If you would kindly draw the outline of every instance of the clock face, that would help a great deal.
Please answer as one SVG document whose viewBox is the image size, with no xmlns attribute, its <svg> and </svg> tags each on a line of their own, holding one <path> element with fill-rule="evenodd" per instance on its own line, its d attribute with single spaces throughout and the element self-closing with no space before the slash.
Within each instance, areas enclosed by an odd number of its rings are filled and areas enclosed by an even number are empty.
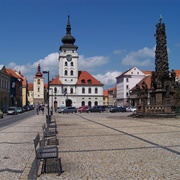
<svg viewBox="0 0 180 180">
<path fill-rule="evenodd" d="M 72 55 L 68 54 L 66 57 L 67 61 L 71 61 L 72 59 Z"/>
</svg>

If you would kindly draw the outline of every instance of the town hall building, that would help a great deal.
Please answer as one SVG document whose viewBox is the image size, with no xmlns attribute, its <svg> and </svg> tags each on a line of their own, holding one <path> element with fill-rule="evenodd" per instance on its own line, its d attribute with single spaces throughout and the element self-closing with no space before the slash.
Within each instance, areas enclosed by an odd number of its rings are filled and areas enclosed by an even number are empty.
<svg viewBox="0 0 180 180">
<path fill-rule="evenodd" d="M 54 108 L 62 106 L 73 106 L 77 107 L 84 106 L 88 106 L 103 105 L 103 84 L 86 71 L 79 71 L 78 66 L 79 56 L 77 51 L 78 47 L 74 44 L 76 40 L 71 34 L 71 32 L 70 17 L 68 15 L 68 20 L 66 28 L 66 34 L 62 39 L 62 44 L 59 49 L 60 50 L 59 57 L 59 75 L 50 81 L 49 88 L 49 101 L 50 107 L 52 106 Z"/>
</svg>

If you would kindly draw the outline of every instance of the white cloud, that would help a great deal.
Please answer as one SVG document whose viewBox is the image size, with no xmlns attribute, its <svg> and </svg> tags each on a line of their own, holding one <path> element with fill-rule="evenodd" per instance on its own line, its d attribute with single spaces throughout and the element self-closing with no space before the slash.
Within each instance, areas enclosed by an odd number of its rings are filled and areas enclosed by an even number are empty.
<svg viewBox="0 0 180 180">
<path fill-rule="evenodd" d="M 113 54 L 121 54 L 127 51 L 125 50 L 115 50 L 114 49 Z"/>
<path fill-rule="evenodd" d="M 107 86 L 112 86 L 116 84 L 116 77 L 120 75 L 121 74 L 123 73 L 118 71 L 114 71 L 112 72 L 108 72 L 104 74 L 100 74 L 94 75 L 92 75 L 102 83 Z"/>
<path fill-rule="evenodd" d="M 95 68 L 93 67 L 98 67 L 102 65 L 107 64 L 109 61 L 109 57 L 101 56 L 96 56 L 88 58 L 86 58 L 82 55 L 80 55 L 79 58 L 79 63 L 78 61 L 79 69 L 80 70 L 89 70 Z"/>
<path fill-rule="evenodd" d="M 155 54 L 155 47 L 151 48 L 152 49 L 145 47 L 144 48 L 137 51 L 131 52 L 129 54 L 128 53 L 124 59 L 123 57 L 122 63 L 123 65 L 130 66 L 152 66 L 154 62 Z"/>
<path fill-rule="evenodd" d="M 52 53 L 50 54 L 44 58 L 37 61 L 32 64 L 20 65 L 18 65 L 14 62 L 9 63 L 7 66 L 7 68 L 11 68 L 21 72 L 21 74 L 25 76 L 28 81 L 29 82 L 33 82 L 33 78 L 37 72 L 38 64 L 40 64 L 41 68 L 41 73 L 44 69 L 46 71 L 50 71 L 50 79 L 55 76 L 58 75 L 59 66 L 59 62 L 58 59 L 59 53 Z"/>
<path fill-rule="evenodd" d="M 7 65 L 7 68 L 11 68 L 21 72 L 21 74 L 25 76 L 27 78 L 28 82 L 33 82 L 33 78 L 37 72 L 38 64 L 40 64 L 41 68 L 41 73 L 43 70 L 51 72 L 50 73 L 50 78 L 51 80 L 53 76 L 54 77 L 59 74 L 59 60 L 58 62 L 59 53 L 51 53 L 45 57 L 41 59 L 40 59 L 32 64 L 18 65 L 14 62 L 12 62 Z M 91 70 L 96 67 L 98 67 L 104 64 L 107 64 L 110 57 L 98 56 L 87 58 L 86 58 L 82 55 L 80 55 L 79 58 L 79 70 L 87 70 L 87 71 Z M 44 76 L 45 78 L 47 77 L 45 76 Z"/>
</svg>

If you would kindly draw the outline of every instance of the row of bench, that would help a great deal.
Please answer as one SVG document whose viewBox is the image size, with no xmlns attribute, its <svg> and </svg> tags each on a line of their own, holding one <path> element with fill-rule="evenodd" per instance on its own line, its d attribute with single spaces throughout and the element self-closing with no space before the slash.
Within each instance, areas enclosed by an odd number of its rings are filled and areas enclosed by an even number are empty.
<svg viewBox="0 0 180 180">
<path fill-rule="evenodd" d="M 52 121 L 52 115 L 46 115 L 46 123 L 43 124 L 42 128 L 43 134 L 42 132 L 43 136 L 44 137 L 40 138 L 40 134 L 38 132 L 34 140 L 35 153 L 36 163 L 35 163 L 37 175 L 38 173 L 38 171 L 40 162 L 42 162 L 43 166 L 42 167 L 41 173 L 46 173 L 48 172 L 47 163 L 51 165 L 48 166 L 55 164 L 56 167 L 54 168 L 56 172 L 57 172 L 59 176 L 63 171 L 62 172 L 61 159 L 59 158 L 58 149 L 59 141 L 57 138 L 57 128 L 56 119 L 53 119 Z"/>
</svg>

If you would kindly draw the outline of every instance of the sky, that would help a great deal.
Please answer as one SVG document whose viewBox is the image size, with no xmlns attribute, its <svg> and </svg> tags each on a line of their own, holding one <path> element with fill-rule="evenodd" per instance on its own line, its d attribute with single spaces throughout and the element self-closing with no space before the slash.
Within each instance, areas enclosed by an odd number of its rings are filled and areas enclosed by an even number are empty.
<svg viewBox="0 0 180 180">
<path fill-rule="evenodd" d="M 76 39 L 75 45 L 78 46 L 79 62 L 79 70 L 87 71 L 104 84 L 104 90 L 115 86 L 117 77 L 125 71 L 135 66 L 141 70 L 155 70 L 155 53 L 156 40 L 154 36 L 156 29 L 156 25 L 159 21 L 161 15 L 165 24 L 166 30 L 169 65 L 169 69 L 180 69 L 180 64 L 179 60 L 180 54 L 180 9 L 180 0 L 0 0 L 0 64 L 6 67 L 15 69 L 23 74 L 27 79 L 29 83 L 32 83 L 39 63 L 41 66 L 41 71 L 50 71 L 50 80 L 59 74 L 59 63 L 58 59 L 59 53 L 59 48 L 62 44 L 61 39 L 66 35 L 66 27 L 68 16 L 70 16 L 71 29 L 71 33 Z"/>
</svg>

